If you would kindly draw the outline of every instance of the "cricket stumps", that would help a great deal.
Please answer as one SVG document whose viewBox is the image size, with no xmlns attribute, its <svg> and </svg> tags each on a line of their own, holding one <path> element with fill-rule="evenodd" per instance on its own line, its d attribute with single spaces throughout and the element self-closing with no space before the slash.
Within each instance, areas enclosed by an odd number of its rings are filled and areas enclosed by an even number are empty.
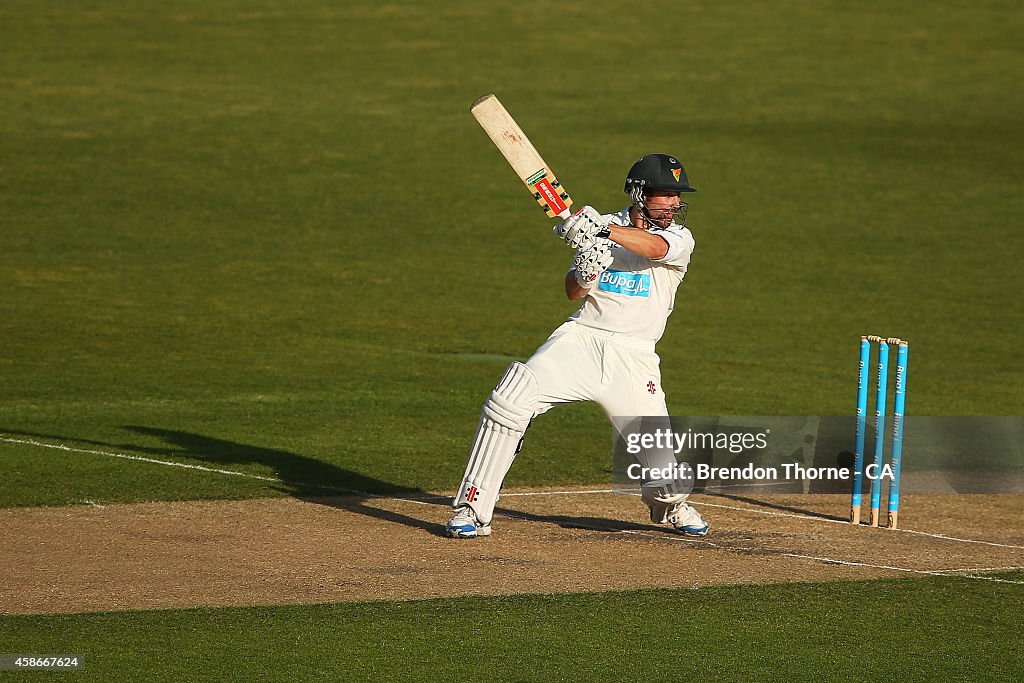
<svg viewBox="0 0 1024 683">
<path fill-rule="evenodd" d="M 882 479 L 889 478 L 887 526 L 897 530 L 900 499 L 900 486 L 909 346 L 907 341 L 893 337 L 885 338 L 874 335 L 864 335 L 860 340 L 857 402 L 850 521 L 854 525 L 860 525 L 864 474 L 870 479 L 869 525 L 873 527 L 880 526 Z M 865 468 L 865 452 L 872 344 L 878 344 L 877 378 L 875 396 L 874 449 L 872 463 Z M 890 346 L 897 346 L 895 394 L 893 402 L 892 441 L 889 464 L 885 465 L 885 447 Z"/>
</svg>

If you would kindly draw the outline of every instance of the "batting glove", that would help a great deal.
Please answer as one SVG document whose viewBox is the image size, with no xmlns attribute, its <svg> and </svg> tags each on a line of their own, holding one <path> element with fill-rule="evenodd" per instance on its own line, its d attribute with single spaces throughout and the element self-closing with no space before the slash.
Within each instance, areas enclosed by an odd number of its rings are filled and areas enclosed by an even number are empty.
<svg viewBox="0 0 1024 683">
<path fill-rule="evenodd" d="M 598 238 L 592 246 L 577 253 L 573 262 L 574 273 L 577 283 L 583 288 L 588 289 L 594 286 L 603 272 L 610 267 L 614 259 L 611 250 L 611 244 L 608 240 Z"/>
<path fill-rule="evenodd" d="M 585 249 L 593 245 L 598 238 L 606 238 L 611 234 L 608 225 L 610 218 L 603 218 L 592 206 L 585 206 L 553 229 L 554 234 L 565 241 L 567 245 L 574 249 Z"/>
</svg>

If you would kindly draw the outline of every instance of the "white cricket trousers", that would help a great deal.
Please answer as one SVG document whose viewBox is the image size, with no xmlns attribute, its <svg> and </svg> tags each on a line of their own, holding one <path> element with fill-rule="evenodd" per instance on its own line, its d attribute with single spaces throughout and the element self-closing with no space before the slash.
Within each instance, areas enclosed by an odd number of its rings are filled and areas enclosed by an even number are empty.
<svg viewBox="0 0 1024 683">
<path fill-rule="evenodd" d="M 464 476 L 453 502 L 454 507 L 470 505 L 482 525 L 490 523 L 503 481 L 515 457 L 519 445 L 532 418 L 546 412 L 555 405 L 577 401 L 593 401 L 601 405 L 615 427 L 621 431 L 624 422 L 616 419 L 645 416 L 665 418 L 668 414 L 660 376 L 660 361 L 654 350 L 654 342 L 590 328 L 570 320 L 557 328 L 548 339 L 525 363 L 513 363 L 485 403 Z M 675 462 L 671 449 L 644 456 L 647 466 L 664 466 Z M 655 493 L 664 499 L 660 489 Z"/>
<path fill-rule="evenodd" d="M 557 328 L 543 345 L 525 362 L 538 380 L 538 401 L 536 414 L 542 414 L 557 404 L 578 401 L 593 401 L 599 404 L 609 417 L 668 416 L 667 406 L 661 384 L 660 360 L 655 351 L 654 342 L 589 327 L 570 320 Z"/>
</svg>

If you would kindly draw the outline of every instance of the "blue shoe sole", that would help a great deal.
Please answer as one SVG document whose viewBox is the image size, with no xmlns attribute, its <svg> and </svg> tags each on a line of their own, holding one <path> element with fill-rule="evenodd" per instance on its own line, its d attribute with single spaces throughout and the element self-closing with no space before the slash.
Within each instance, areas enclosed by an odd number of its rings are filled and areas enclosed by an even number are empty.
<svg viewBox="0 0 1024 683">
<path fill-rule="evenodd" d="M 470 525 L 466 525 L 462 526 L 455 526 L 457 527 L 446 526 L 447 535 L 452 538 L 474 538 L 478 537 L 477 527 Z"/>
</svg>

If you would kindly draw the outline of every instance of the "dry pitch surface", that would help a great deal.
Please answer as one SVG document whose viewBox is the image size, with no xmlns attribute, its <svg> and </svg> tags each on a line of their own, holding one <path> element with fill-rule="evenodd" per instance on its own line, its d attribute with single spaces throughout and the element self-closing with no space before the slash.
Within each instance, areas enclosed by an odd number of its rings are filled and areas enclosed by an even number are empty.
<svg viewBox="0 0 1024 683">
<path fill-rule="evenodd" d="M 901 511 L 902 530 L 855 528 L 845 522 L 847 497 L 821 495 L 693 496 L 713 528 L 705 539 L 687 539 L 648 522 L 637 496 L 572 489 L 568 491 L 512 491 L 502 495 L 492 537 L 457 541 L 443 537 L 443 524 L 449 514 L 446 498 L 329 498 L 160 503 L 0 510 L 0 613 L 66 613 L 113 610 L 308 603 L 449 596 L 563 592 L 868 578 L 944 574 L 1000 580 L 985 574 L 1004 569 L 1024 567 L 1024 520 L 1022 496 L 910 496 Z"/>
</svg>

